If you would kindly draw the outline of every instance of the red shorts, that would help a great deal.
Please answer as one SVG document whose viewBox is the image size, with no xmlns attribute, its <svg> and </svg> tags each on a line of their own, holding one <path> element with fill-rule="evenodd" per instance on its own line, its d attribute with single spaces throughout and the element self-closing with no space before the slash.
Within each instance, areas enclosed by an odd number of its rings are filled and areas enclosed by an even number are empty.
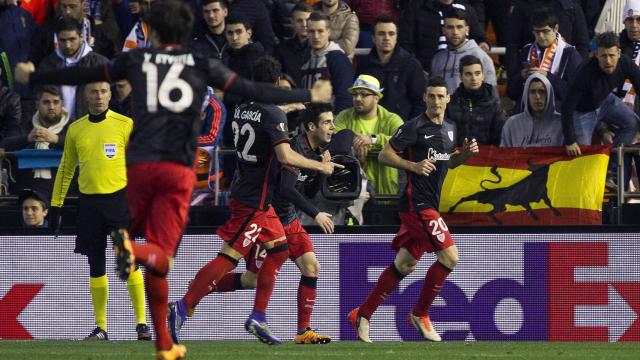
<svg viewBox="0 0 640 360">
<path fill-rule="evenodd" d="M 279 238 L 285 237 L 284 229 L 278 217 L 271 206 L 266 210 L 261 210 L 248 207 L 241 203 L 231 198 L 229 204 L 231 215 L 230 219 L 222 226 L 218 228 L 217 233 L 231 247 L 245 256 L 249 253 L 254 244 L 261 244 L 270 242 Z"/>
<path fill-rule="evenodd" d="M 427 209 L 416 212 L 400 212 L 401 226 L 392 243 L 392 248 L 397 251 L 402 247 L 406 248 L 415 259 L 419 260 L 425 252 L 431 253 L 443 250 L 455 244 L 452 238 L 447 226 L 437 210 L 431 209 Z"/>
<path fill-rule="evenodd" d="M 300 223 L 299 219 L 295 219 L 294 221 L 284 227 L 284 228 L 289 250 L 289 259 L 293 261 L 308 252 L 315 252 L 312 241 L 309 235 Z M 245 256 L 245 261 L 247 265 L 247 270 L 256 273 L 258 272 L 267 254 L 267 251 L 258 246 L 254 246 L 250 253 Z"/>
<path fill-rule="evenodd" d="M 132 236 L 144 236 L 148 242 L 158 245 L 170 256 L 174 256 L 180 241 L 185 226 L 187 222 L 191 196 L 196 179 L 192 169 L 182 164 L 168 161 L 161 161 L 135 164 L 127 167 L 128 183 L 128 200 L 131 216 L 131 222 L 130 229 Z"/>
</svg>

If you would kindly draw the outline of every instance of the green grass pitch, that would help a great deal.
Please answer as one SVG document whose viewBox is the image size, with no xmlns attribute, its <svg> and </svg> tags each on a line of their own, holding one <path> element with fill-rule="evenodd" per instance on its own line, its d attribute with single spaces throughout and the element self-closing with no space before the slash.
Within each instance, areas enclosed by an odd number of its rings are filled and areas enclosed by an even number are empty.
<svg viewBox="0 0 640 360">
<path fill-rule="evenodd" d="M 426 359 L 442 360 L 449 359 L 575 359 L 579 360 L 600 359 L 640 359 L 640 343 L 561 343 L 539 342 L 453 342 L 437 343 L 415 342 L 381 342 L 370 344 L 349 341 L 335 342 L 325 345 L 295 345 L 291 341 L 277 347 L 264 345 L 256 341 L 188 341 L 184 343 L 188 347 L 187 359 L 259 360 L 338 359 L 361 359 L 365 360 L 386 359 L 411 360 Z M 90 342 L 80 341 L 44 341 L 40 340 L 24 341 L 0 340 L 0 359 L 7 360 L 63 360 L 97 360 L 101 359 L 126 360 L 154 359 L 154 351 L 153 344 L 148 342 L 121 341 Z"/>
</svg>

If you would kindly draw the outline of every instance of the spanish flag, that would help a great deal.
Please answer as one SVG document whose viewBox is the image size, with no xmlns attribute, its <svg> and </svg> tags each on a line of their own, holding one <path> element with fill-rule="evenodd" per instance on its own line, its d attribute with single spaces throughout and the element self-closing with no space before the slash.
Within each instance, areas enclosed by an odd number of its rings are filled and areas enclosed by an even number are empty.
<svg viewBox="0 0 640 360">
<path fill-rule="evenodd" d="M 481 147 L 480 153 L 471 158 L 463 165 L 449 171 L 443 185 L 440 204 L 440 212 L 448 223 L 454 225 L 555 225 L 582 224 L 602 224 L 601 215 L 605 181 L 611 146 L 581 146 L 582 155 L 577 157 L 568 157 L 564 148 L 557 147 L 541 148 L 507 148 Z"/>
</svg>

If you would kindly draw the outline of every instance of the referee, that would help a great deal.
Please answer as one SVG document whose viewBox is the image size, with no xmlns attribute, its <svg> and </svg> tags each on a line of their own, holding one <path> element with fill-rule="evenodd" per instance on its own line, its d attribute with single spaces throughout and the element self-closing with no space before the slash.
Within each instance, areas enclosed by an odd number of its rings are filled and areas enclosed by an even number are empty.
<svg viewBox="0 0 640 360">
<path fill-rule="evenodd" d="M 94 82 L 86 85 L 84 91 L 89 113 L 80 118 L 69 126 L 64 145 L 64 151 L 55 180 L 51 205 L 51 226 L 58 231 L 60 224 L 60 210 L 78 164 L 80 169 L 78 179 L 80 194 L 78 203 L 77 234 L 74 252 L 87 255 L 90 271 L 89 286 L 93 305 L 96 327 L 84 340 L 108 340 L 106 314 L 108 295 L 108 283 L 105 258 L 106 237 L 110 230 L 129 227 L 129 215 L 126 191 L 127 182 L 125 158 L 125 149 L 128 144 L 133 125 L 132 119 L 112 111 L 108 107 L 111 96 L 110 84 L 106 82 Z M 128 279 L 127 285 L 137 324 L 136 329 L 138 340 L 151 340 L 151 335 L 146 320 L 144 282 L 141 270 L 137 268 Z"/>
</svg>

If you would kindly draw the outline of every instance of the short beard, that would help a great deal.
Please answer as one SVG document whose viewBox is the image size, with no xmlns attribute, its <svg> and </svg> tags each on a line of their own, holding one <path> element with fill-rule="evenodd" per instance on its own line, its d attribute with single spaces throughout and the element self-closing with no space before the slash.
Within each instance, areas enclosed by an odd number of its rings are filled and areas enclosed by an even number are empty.
<svg viewBox="0 0 640 360">
<path fill-rule="evenodd" d="M 49 127 L 58 123 L 59 123 L 62 117 L 61 113 L 60 115 L 56 115 L 56 116 L 52 118 L 46 117 L 40 117 L 39 122 L 43 125 L 47 127 Z"/>
</svg>

